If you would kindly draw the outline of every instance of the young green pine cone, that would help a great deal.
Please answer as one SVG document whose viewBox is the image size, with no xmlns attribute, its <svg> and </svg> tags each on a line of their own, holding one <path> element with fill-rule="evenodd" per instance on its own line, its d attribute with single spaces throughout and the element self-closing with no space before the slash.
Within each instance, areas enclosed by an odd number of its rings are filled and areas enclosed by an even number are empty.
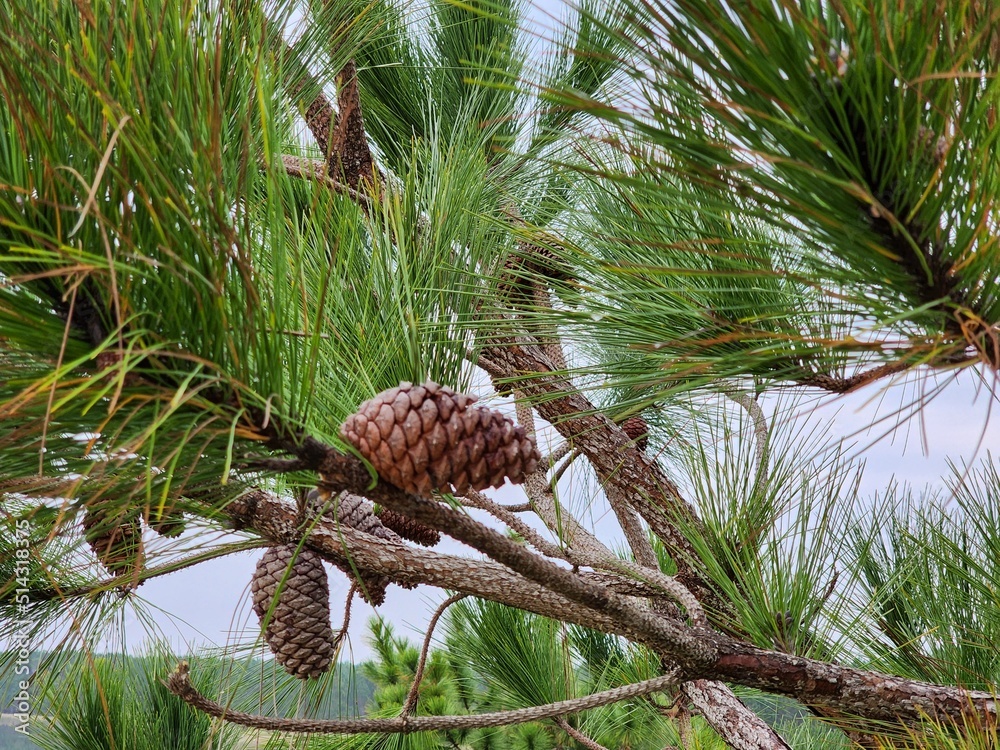
<svg viewBox="0 0 1000 750">
<path fill-rule="evenodd" d="M 84 537 L 103 566 L 113 575 L 120 575 L 142 566 L 144 562 L 141 520 L 134 514 L 109 517 L 96 508 L 87 508 L 83 520 Z"/>
<path fill-rule="evenodd" d="M 471 405 L 476 399 L 430 381 L 419 387 L 405 382 L 363 403 L 341 426 L 340 434 L 372 464 L 379 476 L 394 485 L 414 494 L 429 496 L 434 491 L 461 493 L 471 487 L 478 490 L 502 486 L 506 477 L 517 484 L 536 468 L 540 456 L 533 439 L 510 419 L 499 412 Z"/>
<path fill-rule="evenodd" d="M 336 642 L 330 624 L 329 590 L 326 572 L 318 554 L 307 548 L 298 549 L 296 545 L 282 545 L 267 549 L 257 565 L 251 587 L 254 610 L 262 624 L 266 621 L 265 638 L 276 659 L 288 673 L 298 678 L 317 677 L 329 669 L 336 647 Z"/>
<path fill-rule="evenodd" d="M 634 416 L 628 418 L 621 423 L 621 428 L 636 445 L 640 450 L 644 451 L 648 446 L 648 426 L 644 419 L 640 416 Z"/>
</svg>

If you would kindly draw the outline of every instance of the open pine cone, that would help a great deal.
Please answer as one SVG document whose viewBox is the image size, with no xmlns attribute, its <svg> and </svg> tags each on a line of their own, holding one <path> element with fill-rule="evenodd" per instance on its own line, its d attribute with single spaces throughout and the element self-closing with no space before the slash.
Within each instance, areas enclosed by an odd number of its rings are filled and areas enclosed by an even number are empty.
<svg viewBox="0 0 1000 750">
<path fill-rule="evenodd" d="M 533 439 L 507 416 L 484 407 L 473 407 L 474 398 L 429 381 L 420 387 L 405 382 L 366 401 L 340 427 L 341 436 L 356 448 L 372 465 L 381 478 L 413 494 L 428 496 L 434 491 L 460 493 L 470 488 L 478 490 L 502 486 L 506 478 L 517 484 L 536 468 L 540 456 Z"/>
<path fill-rule="evenodd" d="M 267 549 L 257 565 L 251 586 L 254 611 L 262 623 L 269 617 L 265 631 L 265 638 L 276 659 L 288 673 L 298 678 L 317 677 L 329 669 L 337 645 L 330 624 L 329 590 L 326 572 L 319 555 L 308 548 L 298 549 L 296 545 L 282 545 Z"/>
</svg>

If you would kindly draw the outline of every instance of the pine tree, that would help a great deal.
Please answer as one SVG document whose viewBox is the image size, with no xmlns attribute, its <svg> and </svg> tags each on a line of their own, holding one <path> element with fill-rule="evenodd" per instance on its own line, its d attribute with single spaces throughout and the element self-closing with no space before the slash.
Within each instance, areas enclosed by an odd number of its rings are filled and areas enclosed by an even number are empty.
<svg viewBox="0 0 1000 750">
<path fill-rule="evenodd" d="M 629 713 L 652 707 L 673 722 L 679 742 L 740 748 L 991 746 L 996 724 L 1000 475 L 990 462 L 961 467 L 922 497 L 894 485 L 867 499 L 856 490 L 861 467 L 821 431 L 799 432 L 782 403 L 910 383 L 925 389 L 898 419 L 917 418 L 941 379 L 970 372 L 991 392 L 1000 366 L 997 123 L 1000 10 L 991 2 L 838 3 L 701 0 L 582 0 L 554 34 L 526 34 L 516 0 L 431 0 L 417 8 L 389 0 L 7 1 L 0 13 L 0 636 L 13 644 L 71 630 L 91 647 L 126 608 L 140 611 L 143 581 L 238 550 L 281 548 L 289 575 L 269 580 L 256 641 L 276 647 L 268 612 L 282 607 L 281 587 L 307 566 L 313 592 L 325 589 L 324 559 L 350 578 L 355 593 L 376 604 L 396 585 L 434 587 L 481 599 L 464 611 L 509 618 L 511 634 L 549 633 L 496 677 L 524 669 L 523 690 L 508 689 L 488 722 L 478 710 L 323 723 L 227 710 L 224 697 L 199 694 L 181 664 L 167 683 L 196 709 L 227 721 L 281 731 L 451 736 L 519 722 L 518 747 L 641 745 Z M 834 733 L 793 735 L 767 725 L 760 692 L 796 699 Z M 450 536 L 477 551 L 466 557 L 412 543 L 403 528 Z M 642 668 L 586 676 L 598 655 L 620 652 Z M 310 609 L 328 663 L 338 649 L 322 603 Z M 566 680 L 552 681 L 543 644 L 565 644 Z M 500 505 L 485 488 L 520 483 L 524 504 Z M 481 656 L 510 657 L 516 648 L 480 642 Z M 590 524 L 586 499 L 618 525 Z M 0 655 L 0 671 L 14 671 L 18 648 Z M 328 678 L 305 669 L 302 690 Z M 282 611 L 281 633 L 296 630 L 292 613 Z"/>
</svg>

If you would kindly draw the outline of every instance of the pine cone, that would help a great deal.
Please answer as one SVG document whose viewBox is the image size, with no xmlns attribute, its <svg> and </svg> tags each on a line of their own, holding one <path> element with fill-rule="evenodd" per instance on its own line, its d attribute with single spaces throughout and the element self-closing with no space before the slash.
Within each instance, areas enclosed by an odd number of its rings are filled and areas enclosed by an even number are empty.
<svg viewBox="0 0 1000 750">
<path fill-rule="evenodd" d="M 120 515 L 114 518 L 108 518 L 100 511 L 93 508 L 87 508 L 83 520 L 84 537 L 103 566 L 113 575 L 119 575 L 143 566 L 144 561 L 141 520 L 135 515 Z"/>
<path fill-rule="evenodd" d="M 265 638 L 276 659 L 288 673 L 299 678 L 317 677 L 329 669 L 337 645 L 330 624 L 329 590 L 326 573 L 319 555 L 308 548 L 297 549 L 296 545 L 282 545 L 269 548 L 258 562 L 251 586 L 254 610 L 262 624 L 266 621 Z"/>
<path fill-rule="evenodd" d="M 521 305 L 530 304 L 533 298 L 532 283 L 529 274 L 536 272 L 526 261 L 523 255 L 517 252 L 512 252 L 506 258 L 502 266 L 497 284 L 496 292 L 499 298 L 513 304 Z"/>
<path fill-rule="evenodd" d="M 347 526 L 383 539 L 400 541 L 398 536 L 391 530 L 385 527 L 375 512 L 375 505 L 366 498 L 346 492 L 341 493 L 335 497 L 327 490 L 320 488 L 314 488 L 307 493 L 305 501 L 305 512 L 308 519 L 320 515 L 325 515 Z"/>
<path fill-rule="evenodd" d="M 428 496 L 434 491 L 461 493 L 471 487 L 478 490 L 502 486 L 505 477 L 517 484 L 536 468 L 540 455 L 532 438 L 527 436 L 524 429 L 502 414 L 483 407 L 469 407 L 476 399 L 430 381 L 419 387 L 405 382 L 363 403 L 340 427 L 341 436 L 359 450 L 384 480 L 413 494 Z"/>
<path fill-rule="evenodd" d="M 305 499 L 305 511 L 308 519 L 321 514 L 336 519 L 338 522 L 382 539 L 400 541 L 399 536 L 384 526 L 374 511 L 374 505 L 367 499 L 344 491 L 335 498 L 331 493 L 316 487 L 308 493 Z M 387 586 L 391 582 L 388 577 L 359 569 L 355 566 L 339 566 L 356 583 L 363 599 L 373 606 L 379 606 L 384 603 Z"/>
<path fill-rule="evenodd" d="M 572 281 L 572 275 L 568 266 L 564 260 L 560 257 L 549 247 L 532 244 L 527 247 L 528 252 L 525 256 L 525 268 L 529 271 L 556 281 Z"/>
<path fill-rule="evenodd" d="M 186 527 L 183 511 L 173 506 L 164 506 L 162 510 L 156 507 L 150 508 L 147 520 L 149 526 L 160 535 L 169 538 L 173 538 L 181 535 Z"/>
<path fill-rule="evenodd" d="M 628 418 L 621 423 L 621 428 L 636 445 L 640 450 L 644 451 L 648 446 L 648 426 L 644 419 L 640 416 L 634 416 Z"/>
<path fill-rule="evenodd" d="M 531 276 L 540 276 L 556 281 L 569 281 L 573 278 L 568 267 L 562 259 L 550 248 L 528 243 L 519 243 L 518 250 L 508 255 L 503 264 L 497 284 L 497 294 L 502 298 L 523 304 L 531 302 L 533 298 Z"/>
<path fill-rule="evenodd" d="M 440 532 L 404 515 L 387 508 L 376 508 L 377 516 L 384 526 L 390 529 L 400 536 L 423 546 L 432 547 L 439 543 L 441 539 Z"/>
</svg>

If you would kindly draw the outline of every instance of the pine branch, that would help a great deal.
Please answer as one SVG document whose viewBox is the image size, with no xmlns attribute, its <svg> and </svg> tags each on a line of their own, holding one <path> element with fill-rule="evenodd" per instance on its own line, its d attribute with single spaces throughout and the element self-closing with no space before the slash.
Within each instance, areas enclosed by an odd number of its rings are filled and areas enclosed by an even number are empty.
<svg viewBox="0 0 1000 750">
<path fill-rule="evenodd" d="M 553 721 L 556 725 L 577 742 L 589 750 L 607 750 L 609 749 L 595 741 L 587 735 L 571 726 L 565 719 L 560 717 Z"/>
<path fill-rule="evenodd" d="M 391 506 L 432 526 L 441 527 L 502 563 L 459 558 L 376 538 L 321 518 L 312 529 L 306 544 L 332 561 L 356 560 L 359 566 L 409 583 L 425 583 L 470 594 L 549 617 L 576 623 L 645 643 L 668 660 L 678 659 L 683 665 L 678 682 L 702 679 L 732 683 L 792 697 L 802 702 L 874 721 L 917 723 L 930 716 L 953 721 L 997 719 L 997 704 L 992 694 L 921 682 L 762 649 L 704 628 L 679 628 L 644 611 L 625 606 L 607 591 L 541 559 L 496 532 L 441 504 L 419 498 L 403 498 L 398 490 L 367 490 L 367 472 L 357 459 L 346 457 L 324 467 L 324 473 L 348 489 L 368 491 L 379 504 Z M 276 540 L 297 539 L 297 508 L 257 489 L 234 499 L 223 511 L 245 526 Z"/>
<path fill-rule="evenodd" d="M 410 716 L 416 707 L 419 696 L 419 689 L 424 673 L 430 645 L 434 630 L 440 618 L 451 605 L 465 598 L 466 594 L 457 594 L 448 598 L 437 608 L 428 624 L 413 682 L 400 712 L 401 719 Z"/>
<path fill-rule="evenodd" d="M 697 553 L 677 524 L 681 522 L 696 530 L 702 526 L 693 507 L 684 500 L 676 486 L 663 472 L 657 463 L 648 458 L 620 428 L 604 415 L 565 378 L 553 372 L 552 364 L 532 346 L 509 342 L 487 348 L 478 362 L 496 380 L 517 380 L 518 386 L 532 402 L 535 409 L 559 431 L 562 436 L 588 457 L 606 490 L 622 493 L 671 552 L 678 567 L 678 580 L 712 611 L 725 612 L 729 607 L 715 592 L 710 582 L 694 566 L 699 558 Z"/>
<path fill-rule="evenodd" d="M 464 505 L 484 510 L 492 515 L 522 537 L 529 544 L 543 554 L 556 559 L 570 560 L 569 550 L 552 543 L 547 540 L 526 522 L 516 516 L 511 509 L 493 501 L 478 491 L 469 491 L 461 499 Z M 525 510 L 532 510 L 531 504 Z"/>
<path fill-rule="evenodd" d="M 341 176 L 352 189 L 358 189 L 363 181 L 368 181 L 373 187 L 377 184 L 375 167 L 365 131 L 362 115 L 356 65 L 351 59 L 337 75 L 338 93 L 338 109 L 339 115 L 330 145 L 328 162 L 331 173 Z"/>
<path fill-rule="evenodd" d="M 404 716 L 388 719 L 320 720 L 276 718 L 234 711 L 201 695 L 190 681 L 188 663 L 181 662 L 165 682 L 168 689 L 193 707 L 213 717 L 243 726 L 272 731 L 300 733 L 345 734 L 380 733 L 385 734 L 409 734 L 414 732 L 464 730 L 515 725 L 568 715 L 664 690 L 676 684 L 676 675 L 672 674 L 575 699 L 529 708 L 475 715 L 439 716 Z"/>
<path fill-rule="evenodd" d="M 384 576 L 402 585 L 410 587 L 423 584 L 468 594 L 545 616 L 610 632 L 615 625 L 605 614 L 582 607 L 491 560 L 474 560 L 409 545 L 401 541 L 384 540 L 326 518 L 320 518 L 309 526 L 309 546 L 339 567 L 350 566 Z M 297 541 L 300 535 L 298 510 L 294 504 L 262 490 L 253 489 L 235 498 L 223 510 L 240 529 L 252 529 L 275 543 Z"/>
<path fill-rule="evenodd" d="M 681 691 L 698 710 L 702 716 L 722 737 L 728 746 L 740 750 L 791 750 L 791 746 L 766 723 L 753 712 L 722 682 L 708 680 L 696 680 L 683 683 Z"/>
<path fill-rule="evenodd" d="M 635 596 L 635 589 L 630 583 L 646 588 L 648 596 L 669 596 L 682 605 L 696 624 L 706 624 L 704 610 L 696 598 L 673 577 L 665 575 L 658 569 L 620 559 L 564 509 L 558 516 L 558 523 L 553 516 L 551 502 L 536 494 L 533 505 L 543 519 L 555 526 L 554 530 L 573 540 L 570 547 L 559 547 L 542 538 L 532 527 L 480 493 L 468 493 L 466 497 L 467 504 L 489 512 L 527 540 L 534 547 L 544 554 L 557 559 L 562 559 L 578 567 L 585 566 L 609 573 L 610 580 L 597 578 L 618 592 L 617 583 L 625 587 L 622 592 Z M 589 574 L 580 574 L 585 578 Z"/>
<path fill-rule="evenodd" d="M 498 532 L 439 502 L 407 494 L 381 482 L 370 491 L 368 473 L 356 458 L 330 454 L 321 471 L 325 482 L 352 488 L 356 492 L 366 492 L 381 505 L 389 507 L 471 546 L 498 562 L 518 571 L 521 575 L 574 602 L 628 623 L 628 629 L 642 642 L 670 643 L 672 658 L 682 664 L 695 664 L 711 659 L 712 647 L 682 627 L 654 616 L 650 612 L 611 592 L 584 583 L 574 574 L 531 552 Z"/>
<path fill-rule="evenodd" d="M 369 197 L 359 192 L 355 187 L 341 182 L 330 174 L 326 165 L 321 161 L 288 155 L 282 155 L 281 160 L 286 173 L 293 177 L 316 181 L 333 191 L 349 198 L 356 203 L 365 211 L 370 211 L 373 203 Z"/>
<path fill-rule="evenodd" d="M 796 382 L 802 385 L 816 387 L 834 393 L 843 394 L 851 392 L 865 386 L 882 378 L 891 376 L 905 371 L 915 366 L 915 362 L 899 361 L 881 365 L 845 378 L 836 377 L 824 374 L 815 374 L 811 373 L 797 378 Z"/>
<path fill-rule="evenodd" d="M 573 449 L 569 442 L 565 442 L 546 456 L 540 464 L 550 470 L 563 458 L 569 454 Z"/>
</svg>

